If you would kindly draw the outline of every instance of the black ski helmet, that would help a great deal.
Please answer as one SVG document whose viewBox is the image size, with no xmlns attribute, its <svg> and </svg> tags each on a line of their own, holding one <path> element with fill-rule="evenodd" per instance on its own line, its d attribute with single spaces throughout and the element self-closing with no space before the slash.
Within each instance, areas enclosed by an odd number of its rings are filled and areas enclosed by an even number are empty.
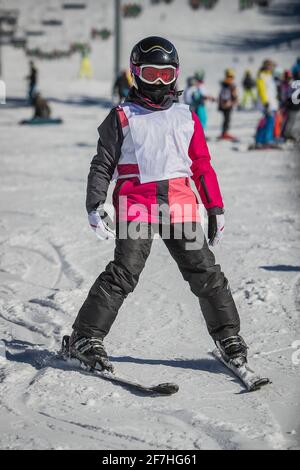
<svg viewBox="0 0 300 470">
<path fill-rule="evenodd" d="M 160 100 L 172 90 L 175 88 L 176 80 L 169 85 L 153 85 L 145 83 L 134 73 L 134 66 L 147 65 L 171 65 L 179 69 L 179 59 L 177 51 L 175 47 L 171 42 L 164 38 L 156 36 L 151 36 L 141 40 L 133 47 L 130 58 L 130 68 L 133 78 L 134 86 L 143 94 L 156 101 Z"/>
<path fill-rule="evenodd" d="M 135 65 L 149 64 L 154 65 L 172 65 L 179 68 L 179 59 L 178 54 L 175 47 L 171 42 L 164 38 L 155 36 L 151 36 L 144 39 L 137 43 L 132 50 L 130 60 L 131 63 Z"/>
</svg>

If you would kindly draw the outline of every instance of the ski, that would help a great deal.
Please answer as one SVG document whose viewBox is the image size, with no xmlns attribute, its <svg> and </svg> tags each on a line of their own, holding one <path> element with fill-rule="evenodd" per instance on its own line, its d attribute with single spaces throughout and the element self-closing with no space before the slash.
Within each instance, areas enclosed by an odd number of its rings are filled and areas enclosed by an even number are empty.
<svg viewBox="0 0 300 470">
<path fill-rule="evenodd" d="M 176 383 L 161 383 L 154 385 L 149 386 L 138 382 L 132 379 L 126 378 L 121 376 L 121 375 L 106 371 L 95 368 L 91 368 L 78 359 L 71 357 L 67 348 L 68 342 L 69 337 L 64 336 L 61 350 L 57 356 L 70 364 L 75 366 L 75 368 L 86 373 L 105 380 L 109 381 L 127 388 L 141 392 L 144 394 L 152 396 L 171 395 L 179 391 L 179 387 Z"/>
<path fill-rule="evenodd" d="M 251 151 L 256 151 L 260 152 L 264 151 L 268 152 L 274 150 L 284 150 L 284 147 L 276 145 L 270 146 L 256 146 L 255 144 L 251 145 L 238 143 L 237 144 L 232 146 L 230 150 L 241 153 L 247 153 Z"/>
<path fill-rule="evenodd" d="M 281 145 L 277 144 L 261 145 L 261 146 L 254 144 L 252 144 L 248 146 L 248 151 L 261 151 L 280 150 L 284 150 L 284 149 Z"/>
<path fill-rule="evenodd" d="M 231 371 L 237 377 L 238 377 L 243 384 L 249 392 L 259 390 L 261 387 L 271 383 L 270 378 L 263 377 L 258 374 L 251 369 L 247 363 L 237 368 L 231 361 L 227 362 L 223 357 L 219 349 L 213 349 L 212 355 Z"/>
</svg>

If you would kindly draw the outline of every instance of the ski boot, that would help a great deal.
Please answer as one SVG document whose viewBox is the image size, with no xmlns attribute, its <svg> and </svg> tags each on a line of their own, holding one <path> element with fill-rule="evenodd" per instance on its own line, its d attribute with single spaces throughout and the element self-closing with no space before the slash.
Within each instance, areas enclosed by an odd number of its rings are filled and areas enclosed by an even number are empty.
<svg viewBox="0 0 300 470">
<path fill-rule="evenodd" d="M 249 367 L 247 360 L 247 345 L 241 336 L 236 335 L 215 342 L 217 347 L 213 352 L 213 356 L 225 365 L 232 373 L 237 376 L 247 389 L 249 391 L 254 391 L 259 389 L 263 386 L 271 383 L 270 379 L 257 373 Z"/>
<path fill-rule="evenodd" d="M 219 350 L 223 358 L 226 362 L 230 362 L 236 367 L 240 367 L 247 363 L 247 351 L 248 347 L 243 339 L 240 335 L 235 335 L 237 336 L 232 336 L 215 342 L 217 347 Z"/>
<path fill-rule="evenodd" d="M 237 138 L 233 136 L 227 132 L 223 133 L 218 137 L 219 142 L 221 140 L 229 141 L 235 143 L 240 143 L 240 140 Z"/>
<path fill-rule="evenodd" d="M 102 370 L 106 370 L 112 373 L 114 372 L 113 366 L 109 360 L 106 352 L 101 338 L 93 337 L 85 337 L 79 334 L 75 331 L 73 331 L 70 337 L 64 337 L 63 343 L 68 341 L 68 344 L 64 344 L 68 349 L 68 353 L 70 358 L 76 358 L 84 364 L 92 369 Z"/>
</svg>

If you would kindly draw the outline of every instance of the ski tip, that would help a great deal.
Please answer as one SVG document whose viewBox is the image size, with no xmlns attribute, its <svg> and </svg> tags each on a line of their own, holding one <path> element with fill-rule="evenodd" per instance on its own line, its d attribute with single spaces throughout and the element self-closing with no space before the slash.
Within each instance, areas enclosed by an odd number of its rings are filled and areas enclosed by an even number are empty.
<svg viewBox="0 0 300 470">
<path fill-rule="evenodd" d="M 166 395 L 170 395 L 178 392 L 179 388 L 179 387 L 177 384 L 173 383 L 162 383 L 158 385 L 152 388 L 152 389 L 154 392 Z"/>
<path fill-rule="evenodd" d="M 264 386 L 270 384 L 272 384 L 271 380 L 268 378 L 262 378 L 260 379 L 249 387 L 248 391 L 251 392 L 259 390 Z"/>
</svg>

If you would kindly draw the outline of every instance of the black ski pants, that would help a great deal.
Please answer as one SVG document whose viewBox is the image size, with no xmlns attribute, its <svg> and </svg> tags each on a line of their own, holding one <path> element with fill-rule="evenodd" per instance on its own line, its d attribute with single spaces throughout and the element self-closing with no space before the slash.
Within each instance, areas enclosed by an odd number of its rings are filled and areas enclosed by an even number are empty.
<svg viewBox="0 0 300 470">
<path fill-rule="evenodd" d="M 239 316 L 226 278 L 222 272 L 220 266 L 215 264 L 215 258 L 208 246 L 200 224 L 191 223 L 187 233 L 186 227 L 190 224 L 181 225 L 177 224 L 171 227 L 171 235 L 164 237 L 160 226 L 159 231 L 165 244 L 171 255 L 176 262 L 185 280 L 189 283 L 191 290 L 199 299 L 200 305 L 209 333 L 215 341 L 237 334 L 240 328 Z M 153 227 L 147 224 L 140 224 L 142 237 L 137 239 L 126 238 L 125 240 L 117 237 L 114 258 L 96 280 L 78 314 L 73 326 L 78 333 L 89 337 L 93 336 L 103 338 L 108 334 L 113 323 L 124 300 L 135 288 L 150 252 L 153 239 Z"/>
</svg>

